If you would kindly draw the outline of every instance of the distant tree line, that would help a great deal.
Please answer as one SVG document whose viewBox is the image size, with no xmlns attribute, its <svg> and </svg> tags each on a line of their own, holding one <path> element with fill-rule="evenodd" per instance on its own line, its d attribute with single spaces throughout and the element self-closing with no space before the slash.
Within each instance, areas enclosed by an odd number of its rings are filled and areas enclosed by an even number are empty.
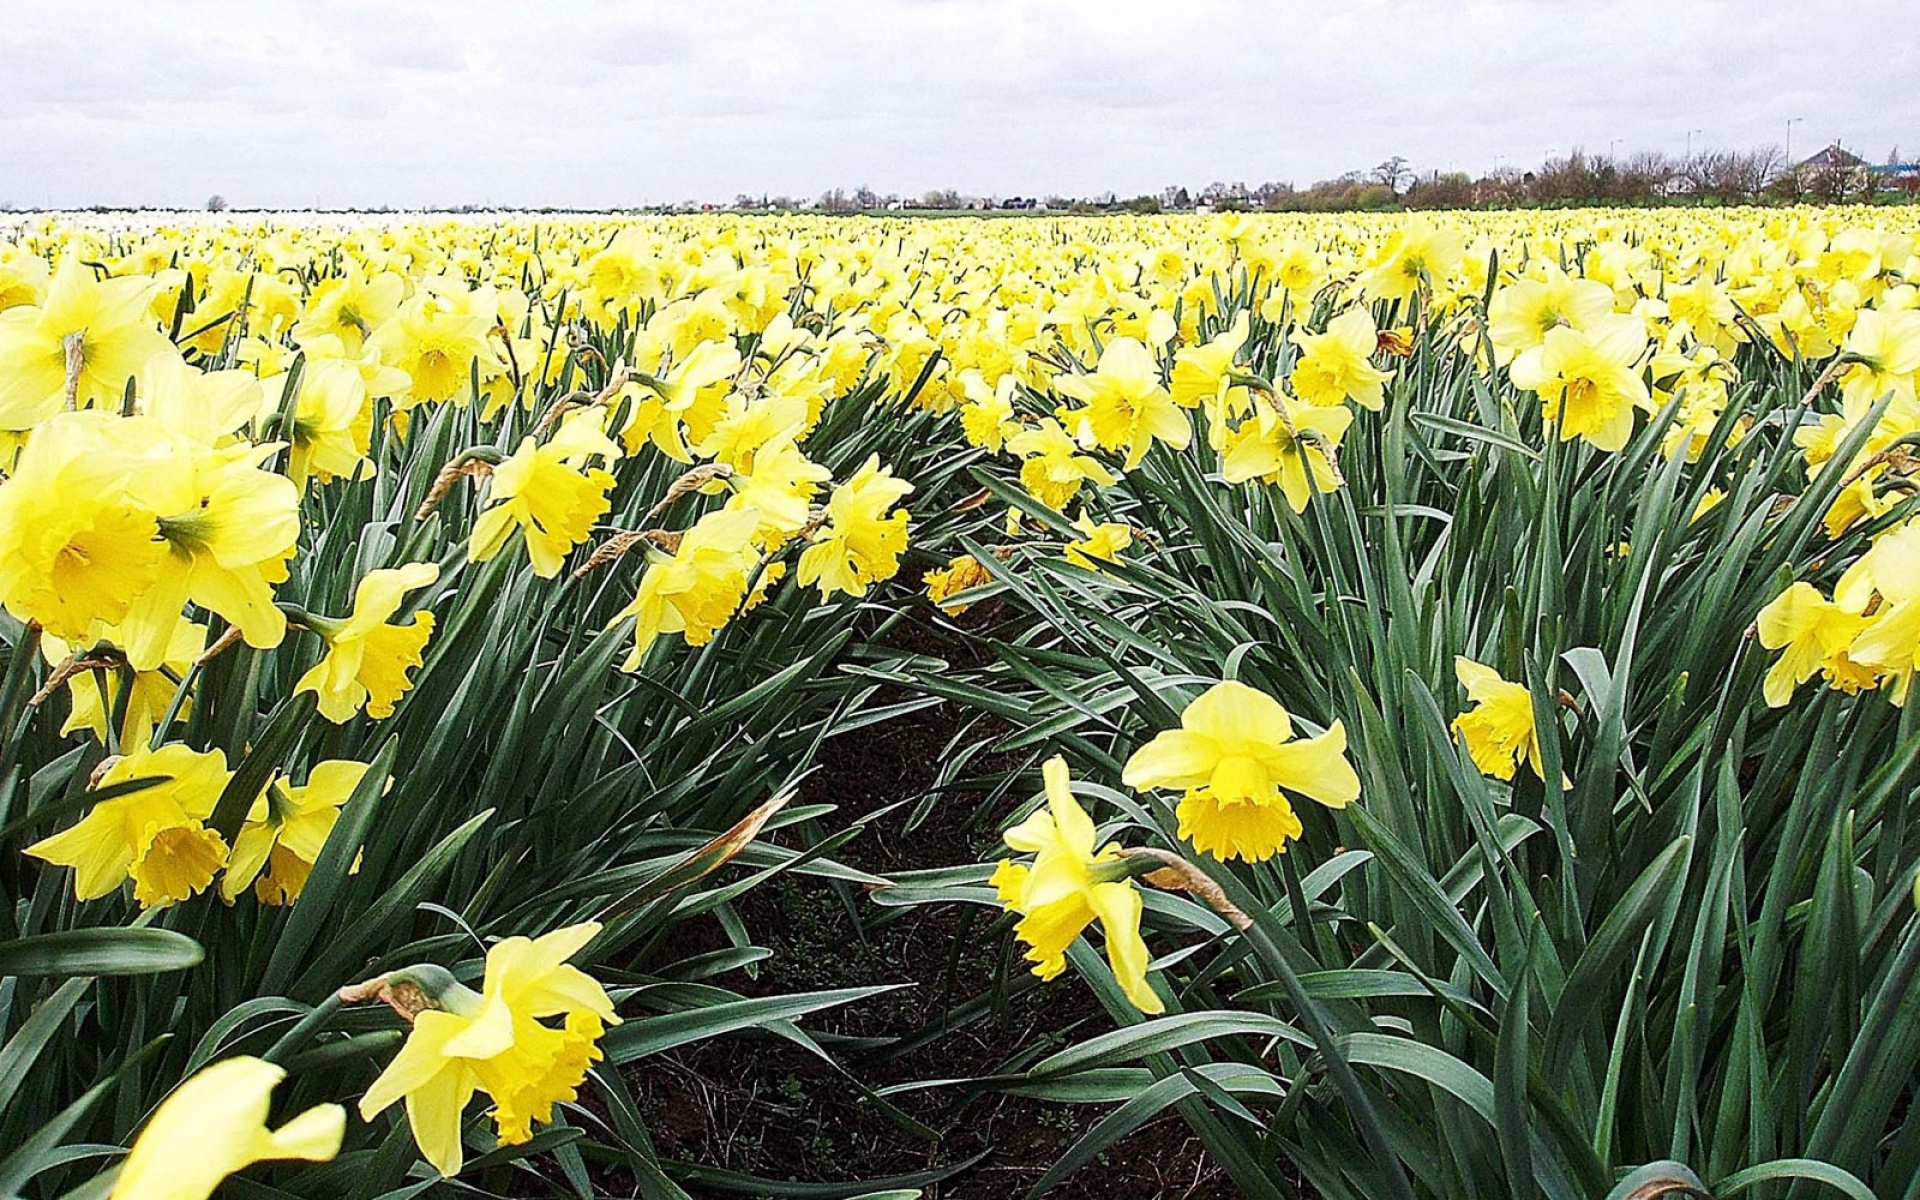
<svg viewBox="0 0 1920 1200">
<path fill-rule="evenodd" d="M 1461 171 L 1416 171 L 1406 158 L 1395 156 L 1368 170 L 1357 170 L 1301 188 L 1287 182 L 1212 184 L 1193 192 L 1181 185 L 1127 199 L 1110 192 L 1087 197 L 977 197 L 948 188 L 911 196 L 879 193 L 869 187 L 829 190 L 810 203 L 786 197 L 737 197 L 733 207 L 743 209 L 810 209 L 829 212 L 894 211 L 1023 210 L 1060 212 L 1271 211 L 1355 211 L 1409 209 L 1541 207 L 1595 205 L 1722 204 L 1811 202 L 1826 203 L 1888 201 L 1920 195 L 1920 167 L 1902 163 L 1897 149 L 1887 156 L 1885 167 L 1875 168 L 1835 146 L 1799 164 L 1790 164 L 1777 146 L 1749 150 L 1709 149 L 1679 157 L 1649 150 L 1620 157 L 1592 154 L 1578 148 L 1528 169 L 1504 167 L 1478 175 Z"/>
</svg>

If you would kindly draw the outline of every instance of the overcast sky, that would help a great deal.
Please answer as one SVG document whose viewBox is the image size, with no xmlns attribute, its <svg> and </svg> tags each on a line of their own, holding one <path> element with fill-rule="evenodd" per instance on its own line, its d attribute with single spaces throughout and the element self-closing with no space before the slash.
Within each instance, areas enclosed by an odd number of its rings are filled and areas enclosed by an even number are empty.
<svg viewBox="0 0 1920 1200">
<path fill-rule="evenodd" d="M 609 206 L 765 192 L 812 196 L 833 185 L 917 194 L 938 186 L 989 194 L 1138 192 L 1224 181 L 1307 183 L 1401 154 L 1420 170 L 1528 165 L 1571 148 L 1682 151 L 1692 129 L 1696 146 L 1783 143 L 1790 117 L 1795 156 L 1837 139 L 1878 162 L 1897 143 L 1920 157 L 1920 27 L 1913 0 L 840 0 L 825 2 L 546 0 L 7 0 L 0 7 L 0 204 L 198 204 L 218 192 L 238 206 L 493 204 Z"/>
</svg>

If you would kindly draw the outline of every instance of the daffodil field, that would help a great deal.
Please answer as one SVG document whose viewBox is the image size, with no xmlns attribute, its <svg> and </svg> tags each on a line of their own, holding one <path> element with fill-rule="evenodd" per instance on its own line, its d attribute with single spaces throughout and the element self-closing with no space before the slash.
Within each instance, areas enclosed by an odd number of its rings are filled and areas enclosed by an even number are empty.
<svg viewBox="0 0 1920 1200">
<path fill-rule="evenodd" d="M 1006 1093 L 1099 1113 L 1027 1194 L 1099 1166 L 1140 1127 L 1174 1112 L 1245 1197 L 1920 1197 L 1920 705 L 1906 704 L 1920 658 L 1920 226 L 1911 207 L 1204 218 L 18 217 L 0 239 L 0 1196 L 166 1199 L 456 1196 L 960 1196 L 968 1161 L 882 1179 L 795 1184 L 660 1154 L 636 1063 L 715 1037 L 763 1037 L 804 1049 L 904 1129 L 925 1106 Z M 958 936 L 993 948 L 1004 969 L 961 981 L 941 1027 L 991 1039 L 998 1007 L 1040 989 L 1080 989 L 1105 1012 L 1064 1046 L 1010 1048 L 997 1070 L 881 1082 L 809 1019 L 873 1000 L 880 986 L 768 992 L 744 896 L 784 877 L 879 930 L 931 906 L 975 912 Z M 878 876 L 844 854 L 876 818 L 801 794 L 823 752 L 932 707 L 961 714 L 932 790 L 896 798 L 916 815 L 959 804 L 1003 849 Z"/>
</svg>

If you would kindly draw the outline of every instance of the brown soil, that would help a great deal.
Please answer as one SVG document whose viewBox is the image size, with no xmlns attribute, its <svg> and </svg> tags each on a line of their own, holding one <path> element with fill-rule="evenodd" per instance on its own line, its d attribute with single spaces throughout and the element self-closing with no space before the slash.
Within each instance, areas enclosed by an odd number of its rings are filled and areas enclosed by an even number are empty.
<svg viewBox="0 0 1920 1200">
<path fill-rule="evenodd" d="M 913 986 L 808 1018 L 802 1023 L 870 1086 L 991 1074 L 1112 1027 L 1089 993 L 1070 978 L 1036 988 L 988 909 L 960 905 L 924 906 L 867 929 L 877 912 L 859 891 L 789 876 L 742 899 L 739 916 L 758 942 L 775 952 L 754 978 L 739 970 L 715 982 L 750 995 L 883 983 Z M 638 1063 L 631 1077 L 662 1157 L 786 1181 L 841 1182 L 909 1174 L 987 1156 L 962 1175 L 924 1188 L 927 1200 L 1008 1200 L 1021 1195 L 1110 1108 L 1064 1105 L 954 1088 L 894 1096 L 898 1108 L 934 1132 L 933 1140 L 895 1123 L 846 1076 L 803 1050 L 775 1037 L 722 1038 Z M 998 854 L 996 813 L 968 791 L 942 796 L 919 826 L 908 830 L 908 815 L 935 780 L 940 754 L 954 736 L 979 716 L 948 703 L 829 741 L 801 799 L 838 805 L 836 824 L 906 801 L 836 856 L 874 874 L 982 860 Z M 1133 1132 L 1047 1194 L 1059 1200 L 1106 1200 L 1116 1192 L 1144 1200 L 1227 1200 L 1237 1194 L 1177 1114 L 1168 1113 Z M 1005 1002 L 995 1014 L 943 1033 L 906 1054 L 859 1053 L 874 1043 L 835 1044 L 834 1039 L 900 1039 L 939 1025 L 952 1007 L 991 987 L 998 977 Z M 974 659 L 974 646 L 938 626 L 922 610 L 889 634 L 888 645 L 953 661 Z M 674 955 L 723 946 L 718 929 L 705 922 Z M 968 777 L 1019 765 L 976 758 Z M 725 1194 L 689 1185 L 695 1195 Z"/>
</svg>

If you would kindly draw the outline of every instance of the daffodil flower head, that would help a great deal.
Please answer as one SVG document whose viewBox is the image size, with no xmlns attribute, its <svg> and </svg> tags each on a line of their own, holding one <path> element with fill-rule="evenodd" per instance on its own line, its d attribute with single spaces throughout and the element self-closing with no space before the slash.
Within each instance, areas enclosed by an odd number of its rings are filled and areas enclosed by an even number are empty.
<svg viewBox="0 0 1920 1200">
<path fill-rule="evenodd" d="M 1006 447 L 1011 453 L 1022 456 L 1021 483 L 1028 492 L 1049 507 L 1063 511 L 1085 481 L 1104 487 L 1113 485 L 1116 477 L 1098 460 L 1080 452 L 1080 447 L 1055 418 L 1044 418 L 1036 427 L 1023 430 L 1007 439 Z"/>
<path fill-rule="evenodd" d="M 222 1179 L 258 1161 L 287 1159 L 323 1162 L 332 1160 L 340 1149 L 345 1129 L 345 1110 L 338 1104 L 321 1104 L 308 1109 L 274 1130 L 267 1127 L 271 1093 L 286 1074 L 282 1067 L 254 1057 L 235 1057 L 206 1066 L 175 1089 L 155 1111 L 120 1167 L 108 1200 L 208 1200 Z"/>
<path fill-rule="evenodd" d="M 1336 461 L 1339 445 L 1352 422 L 1353 412 L 1344 406 L 1317 407 L 1299 403 L 1282 393 L 1256 405 L 1256 414 L 1225 435 L 1221 476 L 1233 485 L 1257 479 L 1278 487 L 1293 512 L 1304 512 L 1313 495 L 1336 492 L 1344 482 Z"/>
<path fill-rule="evenodd" d="M 434 627 L 434 614 L 422 610 L 403 623 L 389 623 L 408 592 L 434 583 L 439 577 L 436 563 L 411 563 L 398 568 L 373 570 L 357 584 L 353 613 L 342 621 L 310 615 L 306 620 L 327 641 L 326 655 L 300 678 L 293 692 L 314 692 L 318 698 L 320 715 L 342 724 L 363 708 L 376 720 L 391 716 L 399 699 L 413 686 L 407 672 L 421 665 L 423 652 Z"/>
<path fill-rule="evenodd" d="M 1547 332 L 1540 345 L 1527 350 L 1514 359 L 1509 374 L 1514 385 L 1539 394 L 1544 419 L 1557 423 L 1561 440 L 1583 439 L 1600 450 L 1619 452 L 1632 436 L 1635 410 L 1649 406 L 1652 399 L 1641 374 L 1641 359 L 1648 345 L 1645 327 L 1638 317 L 1617 313 L 1582 330 L 1560 325 Z"/>
<path fill-rule="evenodd" d="M 415 1140 L 426 1159 L 445 1176 L 457 1175 L 463 1163 L 462 1116 L 475 1093 L 482 1090 L 494 1101 L 493 1115 L 501 1144 L 522 1144 L 530 1138 L 532 1124 L 550 1122 L 554 1105 L 574 1100 L 591 1064 L 603 1057 L 596 1044 L 607 1026 L 620 1022 L 603 988 L 587 974 L 565 963 L 600 932 L 598 923 L 584 923 L 531 939 L 515 936 L 490 948 L 481 993 L 473 993 L 439 968 L 411 968 L 390 978 L 406 980 L 426 998 L 400 1051 L 359 1102 L 360 1113 L 367 1121 L 403 1098 Z"/>
<path fill-rule="evenodd" d="M 1142 900 L 1117 843 L 1096 848 L 1097 827 L 1072 795 L 1068 767 L 1058 755 L 1043 765 L 1046 805 L 1003 836 L 1010 849 L 1035 856 L 1029 864 L 1002 859 L 991 880 L 1003 905 L 1022 915 L 1015 927 L 1016 936 L 1029 947 L 1026 955 L 1038 977 L 1052 980 L 1065 970 L 1065 952 L 1086 927 L 1098 919 L 1105 931 L 1107 956 L 1117 982 L 1130 1001 L 1145 1014 L 1164 1012 L 1164 1004 L 1146 980 L 1149 955 L 1140 931 Z"/>
<path fill-rule="evenodd" d="M 228 858 L 228 847 L 218 832 L 204 827 L 231 775 L 221 751 L 196 752 L 181 744 L 168 744 L 155 751 L 142 746 L 111 763 L 97 784 L 103 788 L 136 780 L 156 780 L 150 786 L 97 803 L 80 822 L 27 848 L 26 854 L 75 870 L 74 897 L 82 902 L 107 895 L 131 878 L 137 901 L 144 907 L 162 907 L 191 898 L 207 887 Z"/>
<path fill-rule="evenodd" d="M 1215 857 L 1261 861 L 1285 849 L 1286 843 L 1304 831 L 1288 797 L 1295 793 L 1332 808 L 1341 808 L 1359 798 L 1359 779 L 1346 757 L 1346 731 L 1338 719 L 1321 735 L 1295 739 L 1290 715 L 1277 700 L 1236 680 L 1214 685 L 1182 710 L 1180 728 L 1163 731 L 1130 757 L 1123 770 L 1123 782 L 1136 789 L 1173 788 L 1186 790 L 1177 810 L 1181 836 Z"/>
<path fill-rule="evenodd" d="M 579 469 L 569 463 L 575 448 L 567 444 L 542 444 L 528 436 L 514 455 L 492 470 L 488 506 L 476 521 L 469 548 L 469 561 L 488 561 L 498 554 L 515 528 L 524 531 L 526 548 L 535 574 L 544 579 L 558 575 L 569 550 L 590 536 L 594 525 L 607 511 L 614 477 L 602 468 Z"/>
<path fill-rule="evenodd" d="M 1096 522 L 1091 515 L 1083 511 L 1073 522 L 1083 537 L 1066 543 L 1063 553 L 1068 562 L 1088 570 L 1099 571 L 1101 563 L 1118 563 L 1122 553 L 1132 542 L 1132 531 L 1129 525 L 1119 522 Z"/>
<path fill-rule="evenodd" d="M 1474 707 L 1456 717 L 1453 726 L 1464 740 L 1470 756 L 1482 774 L 1504 780 L 1512 780 L 1519 762 L 1525 760 L 1539 778 L 1543 778 L 1542 753 L 1536 725 L 1531 692 L 1523 685 L 1505 680 L 1494 669 L 1463 656 L 1455 656 L 1455 675 Z"/>
<path fill-rule="evenodd" d="M 897 572 L 899 556 L 907 546 L 909 513 L 893 506 L 914 490 L 912 485 L 893 476 L 874 454 L 848 481 L 836 487 L 827 505 L 826 524 L 813 543 L 800 556 L 797 579 L 802 586 L 817 584 L 824 598 L 839 592 L 862 597 L 874 582 L 890 578 Z"/>
<path fill-rule="evenodd" d="M 1318 334 L 1296 329 L 1290 337 L 1303 351 L 1288 380 L 1295 394 L 1307 404 L 1323 407 L 1338 406 L 1349 399 L 1367 409 L 1379 411 L 1384 405 L 1384 384 L 1393 373 L 1375 368 L 1370 360 L 1378 345 L 1378 333 L 1371 312 L 1363 305 L 1356 305 L 1331 321 L 1326 332 Z"/>
<path fill-rule="evenodd" d="M 306 784 L 294 786 L 276 775 L 256 799 L 237 837 L 222 880 L 221 897 L 230 904 L 251 884 L 261 904 L 286 905 L 296 902 L 340 815 L 341 808 L 364 777 L 368 764 L 350 761 L 326 761 L 313 765 Z"/>
<path fill-rule="evenodd" d="M 1159 367 L 1145 345 L 1131 337 L 1119 337 L 1107 344 L 1093 374 L 1060 377 L 1054 384 L 1062 394 L 1081 401 L 1084 407 L 1066 414 L 1082 446 L 1126 452 L 1126 468 L 1137 468 L 1156 439 L 1177 450 L 1186 448 L 1192 438 L 1192 425 L 1161 382 Z"/>
</svg>

